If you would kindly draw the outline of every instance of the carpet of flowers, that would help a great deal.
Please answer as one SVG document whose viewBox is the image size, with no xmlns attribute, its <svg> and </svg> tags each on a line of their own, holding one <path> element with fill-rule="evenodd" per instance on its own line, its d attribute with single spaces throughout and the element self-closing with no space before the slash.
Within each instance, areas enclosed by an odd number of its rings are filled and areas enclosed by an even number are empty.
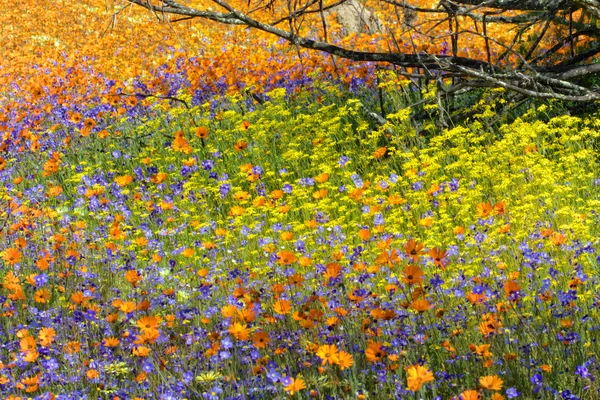
<svg viewBox="0 0 600 400">
<path fill-rule="evenodd" d="M 175 54 L 160 61 L 149 78 L 133 68 L 120 80 L 109 72 L 123 65 L 88 63 L 58 54 L 52 62 L 28 63 L 15 45 L 12 63 L 2 62 L 0 177 L 0 397 L 10 399 L 248 399 L 293 398 L 380 399 L 593 399 L 599 397 L 600 343 L 600 175 L 599 170 L 600 124 L 598 117 L 549 117 L 547 105 L 534 108 L 496 130 L 488 128 L 495 115 L 492 101 L 478 105 L 481 112 L 462 125 L 432 134 L 433 124 L 417 131 L 409 121 L 410 110 L 399 107 L 387 116 L 388 123 L 377 127 L 366 113 L 360 87 L 375 87 L 374 65 L 338 65 L 346 79 L 322 79 L 334 66 L 315 56 L 307 73 L 287 54 L 270 60 L 266 70 L 243 50 L 231 50 L 238 59 L 248 59 L 254 73 L 239 79 L 220 61 L 227 60 L 227 50 L 212 61 Z M 377 82 L 389 108 L 409 84 L 384 73 Z M 283 79 L 283 67 L 296 72 L 298 79 Z"/>
</svg>

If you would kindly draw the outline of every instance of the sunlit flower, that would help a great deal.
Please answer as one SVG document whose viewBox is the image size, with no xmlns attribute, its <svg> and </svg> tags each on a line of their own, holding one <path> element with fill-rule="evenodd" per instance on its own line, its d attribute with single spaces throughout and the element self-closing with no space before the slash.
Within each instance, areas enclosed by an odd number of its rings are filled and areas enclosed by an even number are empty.
<svg viewBox="0 0 600 400">
<path fill-rule="evenodd" d="M 408 389 L 412 391 L 416 391 L 420 390 L 421 386 L 426 383 L 435 380 L 432 372 L 424 366 L 418 364 L 409 367 L 406 369 L 407 375 L 407 383 Z"/>
<path fill-rule="evenodd" d="M 319 347 L 319 348 L 316 354 L 322 361 L 322 366 L 328 363 L 331 364 L 337 363 L 336 362 L 338 354 L 338 348 L 334 345 L 323 345 Z"/>
<path fill-rule="evenodd" d="M 495 375 L 491 376 L 486 376 L 480 377 L 479 382 L 481 386 L 482 387 L 486 389 L 497 391 L 501 390 L 502 388 L 503 383 L 502 379 Z"/>
<path fill-rule="evenodd" d="M 306 384 L 302 378 L 298 376 L 297 378 L 289 378 L 289 380 L 291 381 L 283 383 L 285 384 L 284 389 L 288 394 L 293 395 L 301 390 L 306 388 Z"/>
</svg>

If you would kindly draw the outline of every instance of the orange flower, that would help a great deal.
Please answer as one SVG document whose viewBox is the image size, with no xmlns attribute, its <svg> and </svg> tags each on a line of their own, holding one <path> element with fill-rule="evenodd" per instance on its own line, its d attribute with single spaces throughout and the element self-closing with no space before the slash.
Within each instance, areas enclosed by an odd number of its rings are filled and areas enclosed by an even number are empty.
<svg viewBox="0 0 600 400">
<path fill-rule="evenodd" d="M 432 306 L 428 300 L 424 299 L 420 299 L 411 303 L 410 307 L 416 311 L 421 312 L 423 312 L 428 310 L 433 307 Z"/>
<path fill-rule="evenodd" d="M 498 320 L 496 314 L 484 314 L 482 318 L 484 320 L 478 326 L 479 331 L 485 336 L 488 336 L 495 333 L 498 329 L 502 328 L 502 322 Z"/>
<path fill-rule="evenodd" d="M 407 383 L 408 389 L 415 392 L 419 390 L 424 383 L 430 382 L 434 380 L 433 374 L 427 367 L 417 364 L 407 368 Z"/>
<path fill-rule="evenodd" d="M 197 128 L 195 133 L 198 138 L 204 139 L 208 138 L 209 134 L 209 130 L 205 126 L 201 126 Z"/>
<path fill-rule="evenodd" d="M 369 229 L 361 229 L 358 233 L 359 238 L 364 241 L 368 240 L 371 234 L 370 233 Z"/>
<path fill-rule="evenodd" d="M 397 194 L 393 194 L 389 196 L 387 200 L 390 205 L 397 205 L 402 204 L 406 202 L 406 200 Z"/>
<path fill-rule="evenodd" d="M 21 379 L 21 384 L 26 386 L 25 390 L 27 393 L 31 393 L 37 391 L 39 387 L 39 377 L 40 376 L 36 375 L 35 376 Z"/>
<path fill-rule="evenodd" d="M 503 383 L 502 379 L 497 376 L 498 375 L 495 375 L 491 376 L 486 376 L 480 377 L 479 382 L 481 386 L 482 387 L 486 389 L 491 390 L 497 391 L 501 390 Z"/>
<path fill-rule="evenodd" d="M 367 359 L 367 361 L 372 362 L 376 362 L 381 361 L 386 354 L 386 353 L 382 348 L 382 343 L 378 342 L 369 341 L 367 348 L 365 351 L 365 355 Z"/>
<path fill-rule="evenodd" d="M 557 232 L 555 232 L 551 235 L 550 236 L 550 240 L 554 245 L 559 246 L 565 243 L 566 243 L 567 239 L 566 235 L 561 234 Z"/>
<path fill-rule="evenodd" d="M 235 305 L 229 304 L 230 305 L 223 306 L 221 311 L 223 316 L 226 318 L 231 318 L 237 315 L 237 311 L 238 311 L 237 307 Z"/>
<path fill-rule="evenodd" d="M 247 148 L 248 144 L 247 141 L 243 140 L 238 140 L 234 145 L 234 150 L 238 152 L 239 152 Z"/>
<path fill-rule="evenodd" d="M 75 341 L 71 341 L 64 345 L 63 350 L 65 353 L 70 354 L 75 354 L 80 352 L 81 346 L 79 342 Z"/>
<path fill-rule="evenodd" d="M 453 228 L 453 232 L 455 235 L 464 234 L 465 230 L 466 229 L 462 226 L 457 226 Z"/>
<path fill-rule="evenodd" d="M 499 228 L 498 227 L 498 232 L 501 233 L 506 233 L 510 231 L 510 224 L 504 224 L 504 225 Z"/>
<path fill-rule="evenodd" d="M 150 348 L 145 346 L 139 346 L 135 348 L 134 348 L 132 352 L 133 354 L 134 355 L 138 357 L 147 357 L 150 353 Z"/>
<path fill-rule="evenodd" d="M 278 190 L 273 190 L 269 195 L 272 199 L 277 200 L 283 197 L 284 196 L 284 192 L 282 190 L 276 189 Z"/>
<path fill-rule="evenodd" d="M 241 310 L 237 310 L 237 315 L 239 319 L 240 320 L 244 322 L 250 323 L 251 322 L 256 318 L 256 312 L 251 308 L 246 308 Z M 248 301 L 249 300 L 244 300 L 249 304 L 253 304 Z"/>
<path fill-rule="evenodd" d="M 136 97 L 130 96 L 125 100 L 125 104 L 130 107 L 135 107 L 138 103 L 138 101 Z"/>
<path fill-rule="evenodd" d="M 20 262 L 21 262 L 22 256 L 22 255 L 18 248 L 9 248 L 4 252 L 3 257 L 6 263 L 7 264 L 12 266 Z"/>
<path fill-rule="evenodd" d="M 337 355 L 337 356 L 334 362 L 339 366 L 341 370 L 343 370 L 349 368 L 353 365 L 353 358 L 351 354 L 344 351 L 340 351 Z"/>
<path fill-rule="evenodd" d="M 484 202 L 477 204 L 476 208 L 477 214 L 478 217 L 482 217 L 483 218 L 487 217 L 492 213 L 493 209 L 492 205 L 488 202 Z"/>
<path fill-rule="evenodd" d="M 322 361 L 322 365 L 326 365 L 328 363 L 332 364 L 336 362 L 338 354 L 338 348 L 334 345 L 323 345 L 318 348 L 317 355 Z"/>
<path fill-rule="evenodd" d="M 181 134 L 179 135 L 176 134 L 176 136 L 172 143 L 172 147 L 174 151 L 179 152 L 185 153 L 186 154 L 190 154 L 193 150 L 188 141 Z"/>
<path fill-rule="evenodd" d="M 292 264 L 296 262 L 297 258 L 293 252 L 285 250 L 283 250 L 277 253 L 278 263 L 280 265 L 288 265 Z"/>
<path fill-rule="evenodd" d="M 289 277 L 288 278 L 288 284 L 291 286 L 302 286 L 304 281 L 305 280 L 303 276 L 297 273 L 296 273 Z"/>
<path fill-rule="evenodd" d="M 109 347 L 110 348 L 118 346 L 120 344 L 120 340 L 117 338 L 113 337 L 109 337 L 105 339 L 104 339 L 103 343 L 105 347 Z"/>
<path fill-rule="evenodd" d="M 441 190 L 441 188 L 438 183 L 433 183 L 429 189 L 428 189 L 426 193 L 429 195 L 432 195 Z"/>
<path fill-rule="evenodd" d="M 306 385 L 302 377 L 297 377 L 296 379 L 292 378 L 291 379 L 291 383 L 285 386 L 284 390 L 291 395 L 301 390 L 306 388 Z"/>
<path fill-rule="evenodd" d="M 413 261 L 417 261 L 424 252 L 423 249 L 423 244 L 417 242 L 413 239 L 409 239 L 407 243 L 405 244 L 404 249 L 406 255 L 410 257 Z"/>
<path fill-rule="evenodd" d="M 498 215 L 501 215 L 505 213 L 505 203 L 501 201 L 501 202 L 496 203 L 493 208 L 495 213 Z"/>
<path fill-rule="evenodd" d="M 99 373 L 97 370 L 93 369 L 90 369 L 86 371 L 86 375 L 88 379 L 95 379 L 99 377 Z"/>
<path fill-rule="evenodd" d="M 142 278 L 138 272 L 139 271 L 134 270 L 130 270 L 125 274 L 125 278 L 133 287 L 137 287 L 138 283 L 142 280 Z"/>
<path fill-rule="evenodd" d="M 541 368 L 543 372 L 550 372 L 552 371 L 552 367 L 550 365 L 544 364 L 539 368 Z"/>
<path fill-rule="evenodd" d="M 330 279 L 334 279 L 340 276 L 342 271 L 342 267 L 340 264 L 336 263 L 330 263 L 326 265 L 326 269 L 324 273 L 324 276 L 327 281 Z"/>
<path fill-rule="evenodd" d="M 36 361 L 39 357 L 40 353 L 36 350 L 32 350 L 32 351 L 27 352 L 24 357 L 23 356 L 24 361 L 32 363 Z"/>
<path fill-rule="evenodd" d="M 242 323 L 237 322 L 234 324 L 229 328 L 229 332 L 238 340 L 242 340 L 244 341 L 249 339 L 249 331 L 246 324 L 242 324 Z"/>
<path fill-rule="evenodd" d="M 268 345 L 270 341 L 270 337 L 268 333 L 266 332 L 256 332 L 253 336 L 252 338 L 254 347 L 259 348 L 266 348 Z"/>
<path fill-rule="evenodd" d="M 36 346 L 37 347 L 35 338 L 31 336 L 25 336 L 27 337 L 23 337 L 20 341 L 20 347 L 21 351 L 25 353 L 28 352 L 36 350 Z"/>
<path fill-rule="evenodd" d="M 431 227 L 433 223 L 433 217 L 426 217 L 424 218 L 419 220 L 419 225 L 426 227 Z"/>
<path fill-rule="evenodd" d="M 126 301 L 128 302 L 121 302 L 118 307 L 120 311 L 126 314 L 134 311 L 138 308 L 137 307 L 136 303 L 131 301 Z"/>
<path fill-rule="evenodd" d="M 133 343 L 138 344 L 154 343 L 160 336 L 160 332 L 156 329 L 147 329 L 142 331 L 142 332 Z"/>
<path fill-rule="evenodd" d="M 56 197 L 60 195 L 63 191 L 62 187 L 60 186 L 53 186 L 48 189 L 47 195 L 51 197 Z"/>
<path fill-rule="evenodd" d="M 160 318 L 155 316 L 145 316 L 141 318 L 136 322 L 136 325 L 139 329 L 143 331 L 150 330 L 157 330 L 160 324 Z"/>
<path fill-rule="evenodd" d="M 291 305 L 290 301 L 286 300 L 279 300 L 274 303 L 273 307 L 274 311 L 278 314 L 284 315 L 289 313 L 291 309 Z"/>
<path fill-rule="evenodd" d="M 328 190 L 324 189 L 321 189 L 313 193 L 313 198 L 317 200 L 318 200 L 322 199 L 326 197 L 328 193 Z"/>
<path fill-rule="evenodd" d="M 397 249 L 393 249 L 389 252 L 384 249 L 377 257 L 374 262 L 379 265 L 387 265 L 390 269 L 394 267 L 394 264 L 400 262 L 401 260 L 398 253 Z"/>
<path fill-rule="evenodd" d="M 518 292 L 520 290 L 520 286 L 517 281 L 512 280 L 508 280 L 504 285 L 504 290 L 506 295 L 509 296 L 514 293 Z"/>
<path fill-rule="evenodd" d="M 382 147 L 373 152 L 373 157 L 377 159 L 381 158 L 386 154 L 387 150 L 387 148 L 386 147 Z"/>
<path fill-rule="evenodd" d="M 71 113 L 68 119 L 69 121 L 73 123 L 77 123 L 81 122 L 82 119 L 82 115 L 78 113 Z"/>
<path fill-rule="evenodd" d="M 85 137 L 89 135 L 94 127 L 96 126 L 96 122 L 93 120 L 89 118 L 86 118 L 84 122 L 84 127 L 80 130 L 81 135 Z"/>
<path fill-rule="evenodd" d="M 56 335 L 56 333 L 54 329 L 50 327 L 51 328 L 43 328 L 39 331 L 38 336 L 41 345 L 45 347 L 49 347 L 52 343 L 53 342 Z"/>
<path fill-rule="evenodd" d="M 418 267 L 414 265 L 409 265 L 404 268 L 403 275 L 403 281 L 409 285 L 418 284 L 422 283 L 423 274 L 422 270 Z"/>
<path fill-rule="evenodd" d="M 47 289 L 41 289 L 37 291 L 36 291 L 34 296 L 34 300 L 37 304 L 38 303 L 44 304 L 49 302 L 51 298 L 51 292 Z"/>
<path fill-rule="evenodd" d="M 472 390 L 466 390 L 468 391 L 464 391 L 460 396 L 460 399 L 463 400 L 479 400 L 480 398 L 478 391 Z"/>
<path fill-rule="evenodd" d="M 429 256 L 433 259 L 434 265 L 439 267 L 444 270 L 447 264 L 447 260 L 445 259 L 447 252 L 438 248 L 433 248 L 428 252 Z"/>
<path fill-rule="evenodd" d="M 551 228 L 541 228 L 540 230 L 540 234 L 545 238 L 553 234 L 554 232 L 555 231 Z"/>
<path fill-rule="evenodd" d="M 327 173 L 322 173 L 314 177 L 314 180 L 319 183 L 323 183 L 327 181 L 328 180 L 330 175 Z"/>
<path fill-rule="evenodd" d="M 239 206 L 234 206 L 230 209 L 229 214 L 229 215 L 234 217 L 243 215 L 245 213 L 245 209 L 243 207 Z"/>
<path fill-rule="evenodd" d="M 130 175 L 122 175 L 124 176 L 119 176 L 114 179 L 114 182 L 118 184 L 118 185 L 122 187 L 126 186 L 132 182 L 133 182 L 133 177 Z"/>
</svg>

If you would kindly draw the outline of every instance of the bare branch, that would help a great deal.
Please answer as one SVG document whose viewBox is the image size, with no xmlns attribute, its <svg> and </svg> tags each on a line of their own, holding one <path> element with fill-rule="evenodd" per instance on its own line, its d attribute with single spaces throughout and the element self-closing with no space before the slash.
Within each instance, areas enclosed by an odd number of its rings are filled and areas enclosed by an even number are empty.
<svg viewBox="0 0 600 400">
<path fill-rule="evenodd" d="M 594 101 L 600 99 L 600 92 L 585 87 L 582 78 L 600 72 L 599 64 L 583 64 L 600 53 L 600 30 L 596 25 L 596 18 L 600 18 L 600 0 L 441 0 L 436 7 L 422 7 L 408 0 L 380 0 L 394 7 L 397 20 L 394 26 L 384 26 L 389 51 L 366 51 L 335 42 L 325 19 L 325 12 L 334 11 L 349 0 L 286 0 L 287 9 L 279 7 L 279 14 L 268 22 L 260 11 L 272 11 L 282 5 L 273 0 L 258 0 L 258 4 L 247 3 L 248 11 L 242 11 L 225 0 L 212 0 L 219 11 L 193 8 L 173 0 L 158 0 L 154 5 L 147 0 L 126 0 L 130 3 L 146 8 L 163 20 L 165 15 L 175 15 L 171 22 L 198 18 L 226 24 L 246 26 L 282 38 L 295 48 L 302 63 L 301 48 L 323 52 L 330 55 L 335 66 L 335 57 L 361 62 L 370 62 L 393 65 L 403 75 L 435 80 L 440 88 L 444 88 L 448 78 L 459 78 L 464 87 L 501 87 L 526 97 L 559 99 L 566 101 Z M 448 37 L 451 42 L 451 54 L 428 54 L 414 43 L 413 33 L 438 43 Z M 458 45 L 473 35 L 482 39 L 485 47 L 477 57 L 462 57 Z M 500 24 L 508 31 L 516 31 L 510 43 L 492 35 L 491 24 Z M 403 21 L 399 10 L 425 16 L 417 21 Z M 313 39 L 314 32 L 306 34 L 306 25 L 321 25 L 321 38 Z M 535 38 L 524 40 L 525 35 L 533 28 L 538 32 Z M 413 50 L 404 50 L 400 43 L 408 38 Z M 576 10 L 583 10 L 578 21 L 573 21 L 572 14 Z M 561 54 L 566 45 L 571 45 L 570 55 Z M 417 73 L 408 73 L 404 68 L 418 68 Z M 466 25 L 469 20 L 473 21 L 475 32 Z M 362 9 L 357 11 L 357 18 L 364 18 Z M 542 46 L 547 50 L 536 56 Z M 479 23 L 483 24 L 483 33 L 479 27 Z M 442 98 L 438 97 L 436 101 L 441 104 Z"/>
</svg>

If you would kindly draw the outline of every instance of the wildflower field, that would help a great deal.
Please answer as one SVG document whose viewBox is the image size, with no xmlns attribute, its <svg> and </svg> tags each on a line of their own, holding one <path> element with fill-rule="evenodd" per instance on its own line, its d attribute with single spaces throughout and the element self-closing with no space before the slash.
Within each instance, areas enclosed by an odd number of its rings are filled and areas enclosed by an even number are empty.
<svg viewBox="0 0 600 400">
<path fill-rule="evenodd" d="M 500 118 L 494 110 L 504 99 L 502 91 L 489 90 L 467 121 L 442 130 L 431 117 L 415 127 L 406 99 L 435 97 L 435 86 L 415 94 L 410 82 L 372 64 L 352 63 L 297 49 L 248 31 L 211 24 L 163 24 L 144 11 L 130 8 L 110 19 L 119 8 L 97 0 L 69 3 L 0 0 L 5 9 L 0 79 L 0 398 L 5 399 L 509 399 L 598 399 L 600 362 L 600 120 L 595 110 L 572 117 L 554 102 L 536 103 L 511 118 Z M 385 124 L 374 122 L 369 111 L 378 107 L 380 98 L 387 112 Z"/>
</svg>

